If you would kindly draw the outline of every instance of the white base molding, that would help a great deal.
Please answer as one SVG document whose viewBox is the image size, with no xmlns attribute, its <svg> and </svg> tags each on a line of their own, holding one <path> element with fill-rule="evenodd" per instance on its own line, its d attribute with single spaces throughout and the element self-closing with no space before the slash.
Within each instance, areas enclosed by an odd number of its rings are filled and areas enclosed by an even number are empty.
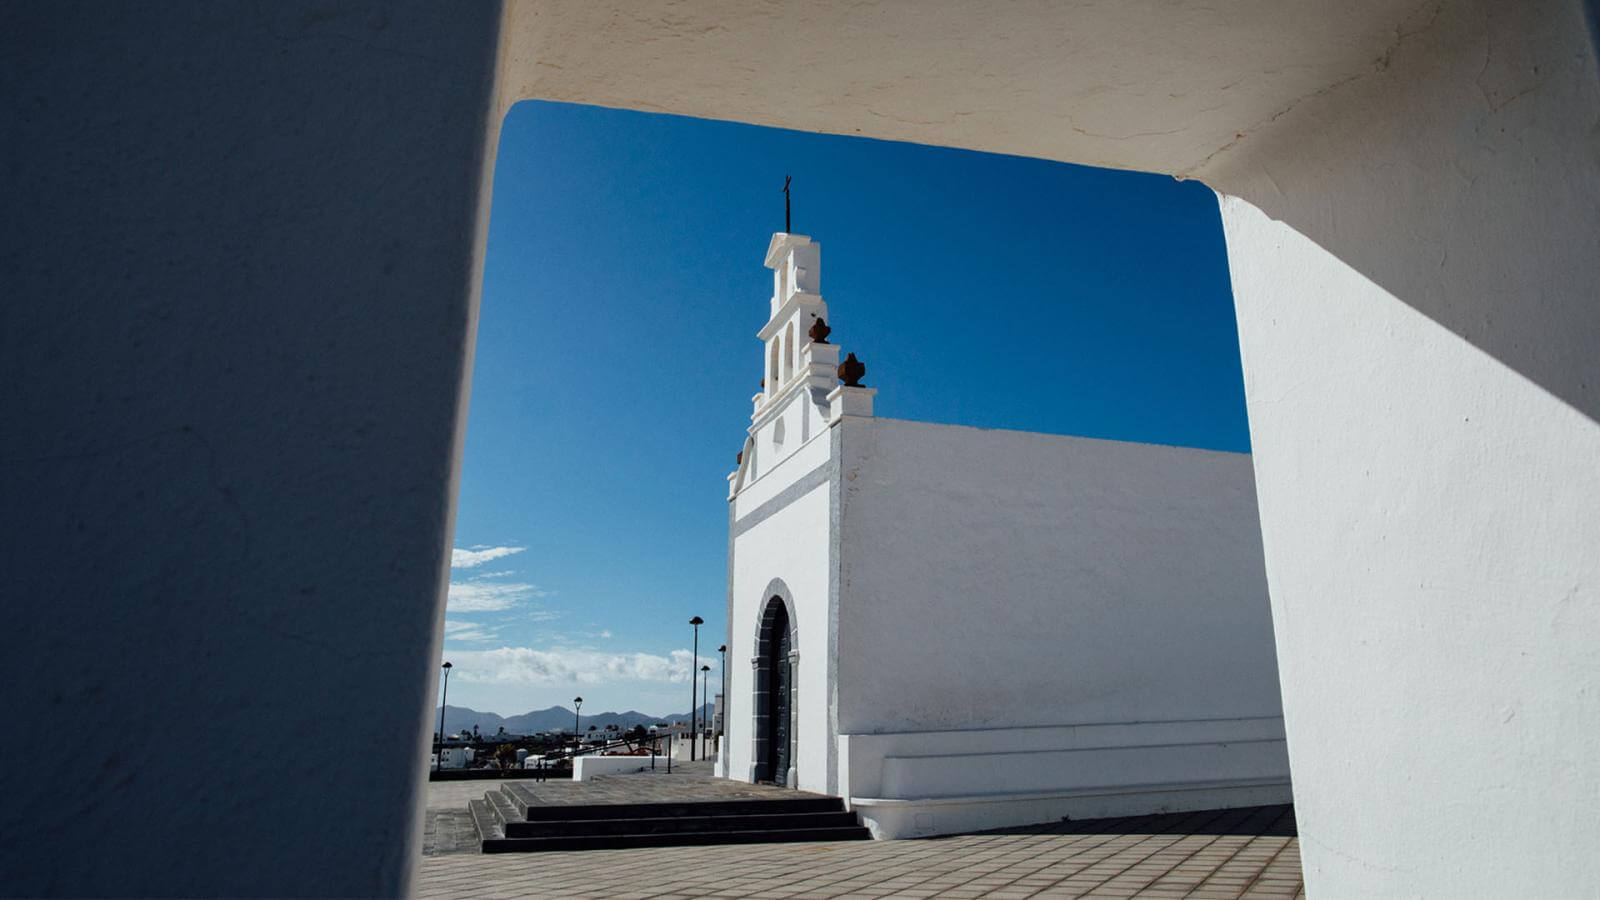
<svg viewBox="0 0 1600 900">
<path fill-rule="evenodd" d="M 1113 789 L 1089 788 L 1057 791 L 908 799 L 850 797 L 847 802 L 877 839 L 895 839 L 970 832 L 1071 819 L 1087 819 L 1261 805 L 1292 803 L 1290 781 L 1276 777 L 1236 782 L 1210 782 L 1121 786 Z"/>
<path fill-rule="evenodd" d="M 1293 801 L 1281 717 L 1263 717 L 1137 722 L 846 735 L 840 741 L 840 780 L 847 802 L 878 839 L 958 833 L 1071 819 L 1099 818 L 1288 803 Z"/>
</svg>

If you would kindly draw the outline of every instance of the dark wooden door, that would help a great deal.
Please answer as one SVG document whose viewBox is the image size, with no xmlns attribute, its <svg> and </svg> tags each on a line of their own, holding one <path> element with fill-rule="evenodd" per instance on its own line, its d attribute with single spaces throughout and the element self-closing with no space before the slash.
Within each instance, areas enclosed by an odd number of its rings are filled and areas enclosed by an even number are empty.
<svg viewBox="0 0 1600 900">
<path fill-rule="evenodd" d="M 770 744 L 767 756 L 772 762 L 771 781 L 784 786 L 790 766 L 792 672 L 789 658 L 791 647 L 790 627 L 786 615 L 780 612 L 773 624 L 774 633 L 768 643 L 773 652 L 769 662 L 771 674 L 769 701 Z"/>
</svg>

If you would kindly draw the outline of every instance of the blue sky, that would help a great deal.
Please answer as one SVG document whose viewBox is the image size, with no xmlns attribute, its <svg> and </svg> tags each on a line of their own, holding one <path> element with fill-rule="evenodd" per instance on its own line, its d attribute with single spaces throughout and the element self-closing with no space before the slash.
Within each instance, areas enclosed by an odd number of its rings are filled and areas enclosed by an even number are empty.
<svg viewBox="0 0 1600 900">
<path fill-rule="evenodd" d="M 727 485 L 763 369 L 759 340 L 772 280 L 761 259 L 772 233 L 783 228 L 783 175 L 793 175 L 794 230 L 818 240 L 834 341 L 866 362 L 879 416 L 1249 451 L 1234 315 L 1215 196 L 1198 183 L 1013 157 L 553 103 L 527 102 L 514 107 L 504 122 L 496 169 L 445 642 L 452 704 L 511 715 L 584 697 L 587 711 L 634 708 L 657 715 L 688 710 L 689 618 L 702 615 L 701 650 L 714 668 L 725 625 Z"/>
</svg>

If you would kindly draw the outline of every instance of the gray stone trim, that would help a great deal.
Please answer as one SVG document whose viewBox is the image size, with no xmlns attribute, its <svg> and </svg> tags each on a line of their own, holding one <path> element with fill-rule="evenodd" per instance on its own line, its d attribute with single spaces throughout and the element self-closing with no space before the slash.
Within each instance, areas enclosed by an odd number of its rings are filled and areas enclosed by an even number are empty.
<svg viewBox="0 0 1600 900">
<path fill-rule="evenodd" d="M 840 730 L 838 670 L 840 598 L 840 584 L 842 572 L 842 461 L 844 424 L 840 422 L 830 429 L 829 499 L 828 576 L 828 622 L 826 672 L 827 729 L 825 754 L 826 762 L 826 792 L 831 795 L 842 795 L 839 780 L 838 742 Z"/>
<path fill-rule="evenodd" d="M 762 595 L 764 599 L 762 606 L 764 617 L 770 602 L 774 599 L 781 600 L 789 617 L 790 633 L 790 650 L 795 653 L 799 650 L 798 619 L 796 605 L 790 590 L 781 578 L 773 578 L 766 586 Z M 757 640 L 761 641 L 763 636 L 758 633 Z M 765 660 L 759 653 L 756 658 Z"/>
<path fill-rule="evenodd" d="M 724 643 L 728 650 L 722 665 L 726 666 L 726 660 L 734 657 L 737 647 L 733 641 L 735 550 L 735 535 L 733 531 L 736 499 L 730 498 L 728 502 L 728 522 L 725 635 Z M 731 766 L 731 737 L 733 718 L 733 696 L 724 696 L 723 723 L 723 732 L 719 740 L 719 764 L 723 777 L 734 778 Z M 732 695 L 732 676 L 725 671 L 721 673 L 730 687 L 725 693 Z"/>
<path fill-rule="evenodd" d="M 817 487 L 828 482 L 837 472 L 837 459 L 831 459 L 804 475 L 776 495 L 741 518 L 733 518 L 733 505 L 730 503 L 730 548 L 733 540 Z"/>
<path fill-rule="evenodd" d="M 752 699 L 752 748 L 749 780 L 753 782 L 761 778 L 769 762 L 767 748 L 771 725 L 765 706 L 771 686 L 771 673 L 767 665 L 769 635 L 776 606 L 781 605 L 788 618 L 791 656 L 798 653 L 798 618 L 791 592 L 782 580 L 775 578 L 767 585 L 759 608 L 761 612 L 756 625 Z M 789 757 L 791 765 L 786 775 L 786 787 L 797 788 L 798 730 L 799 673 L 795 669 L 790 676 L 789 729 Z"/>
</svg>

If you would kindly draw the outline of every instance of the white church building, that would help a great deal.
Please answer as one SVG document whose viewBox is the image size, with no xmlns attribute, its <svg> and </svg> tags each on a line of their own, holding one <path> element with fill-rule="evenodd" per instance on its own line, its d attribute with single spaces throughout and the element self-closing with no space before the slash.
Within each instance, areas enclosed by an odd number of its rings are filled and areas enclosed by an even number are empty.
<svg viewBox="0 0 1600 900">
<path fill-rule="evenodd" d="M 842 363 L 820 287 L 820 245 L 802 234 L 777 233 L 764 260 L 775 273 L 769 319 L 760 331 L 766 371 L 737 470 L 729 476 L 729 678 L 723 775 L 842 796 L 878 837 L 893 838 L 1077 818 L 1290 802 L 1289 769 L 1251 456 L 1243 454 L 879 418 L 853 353 Z"/>
</svg>

